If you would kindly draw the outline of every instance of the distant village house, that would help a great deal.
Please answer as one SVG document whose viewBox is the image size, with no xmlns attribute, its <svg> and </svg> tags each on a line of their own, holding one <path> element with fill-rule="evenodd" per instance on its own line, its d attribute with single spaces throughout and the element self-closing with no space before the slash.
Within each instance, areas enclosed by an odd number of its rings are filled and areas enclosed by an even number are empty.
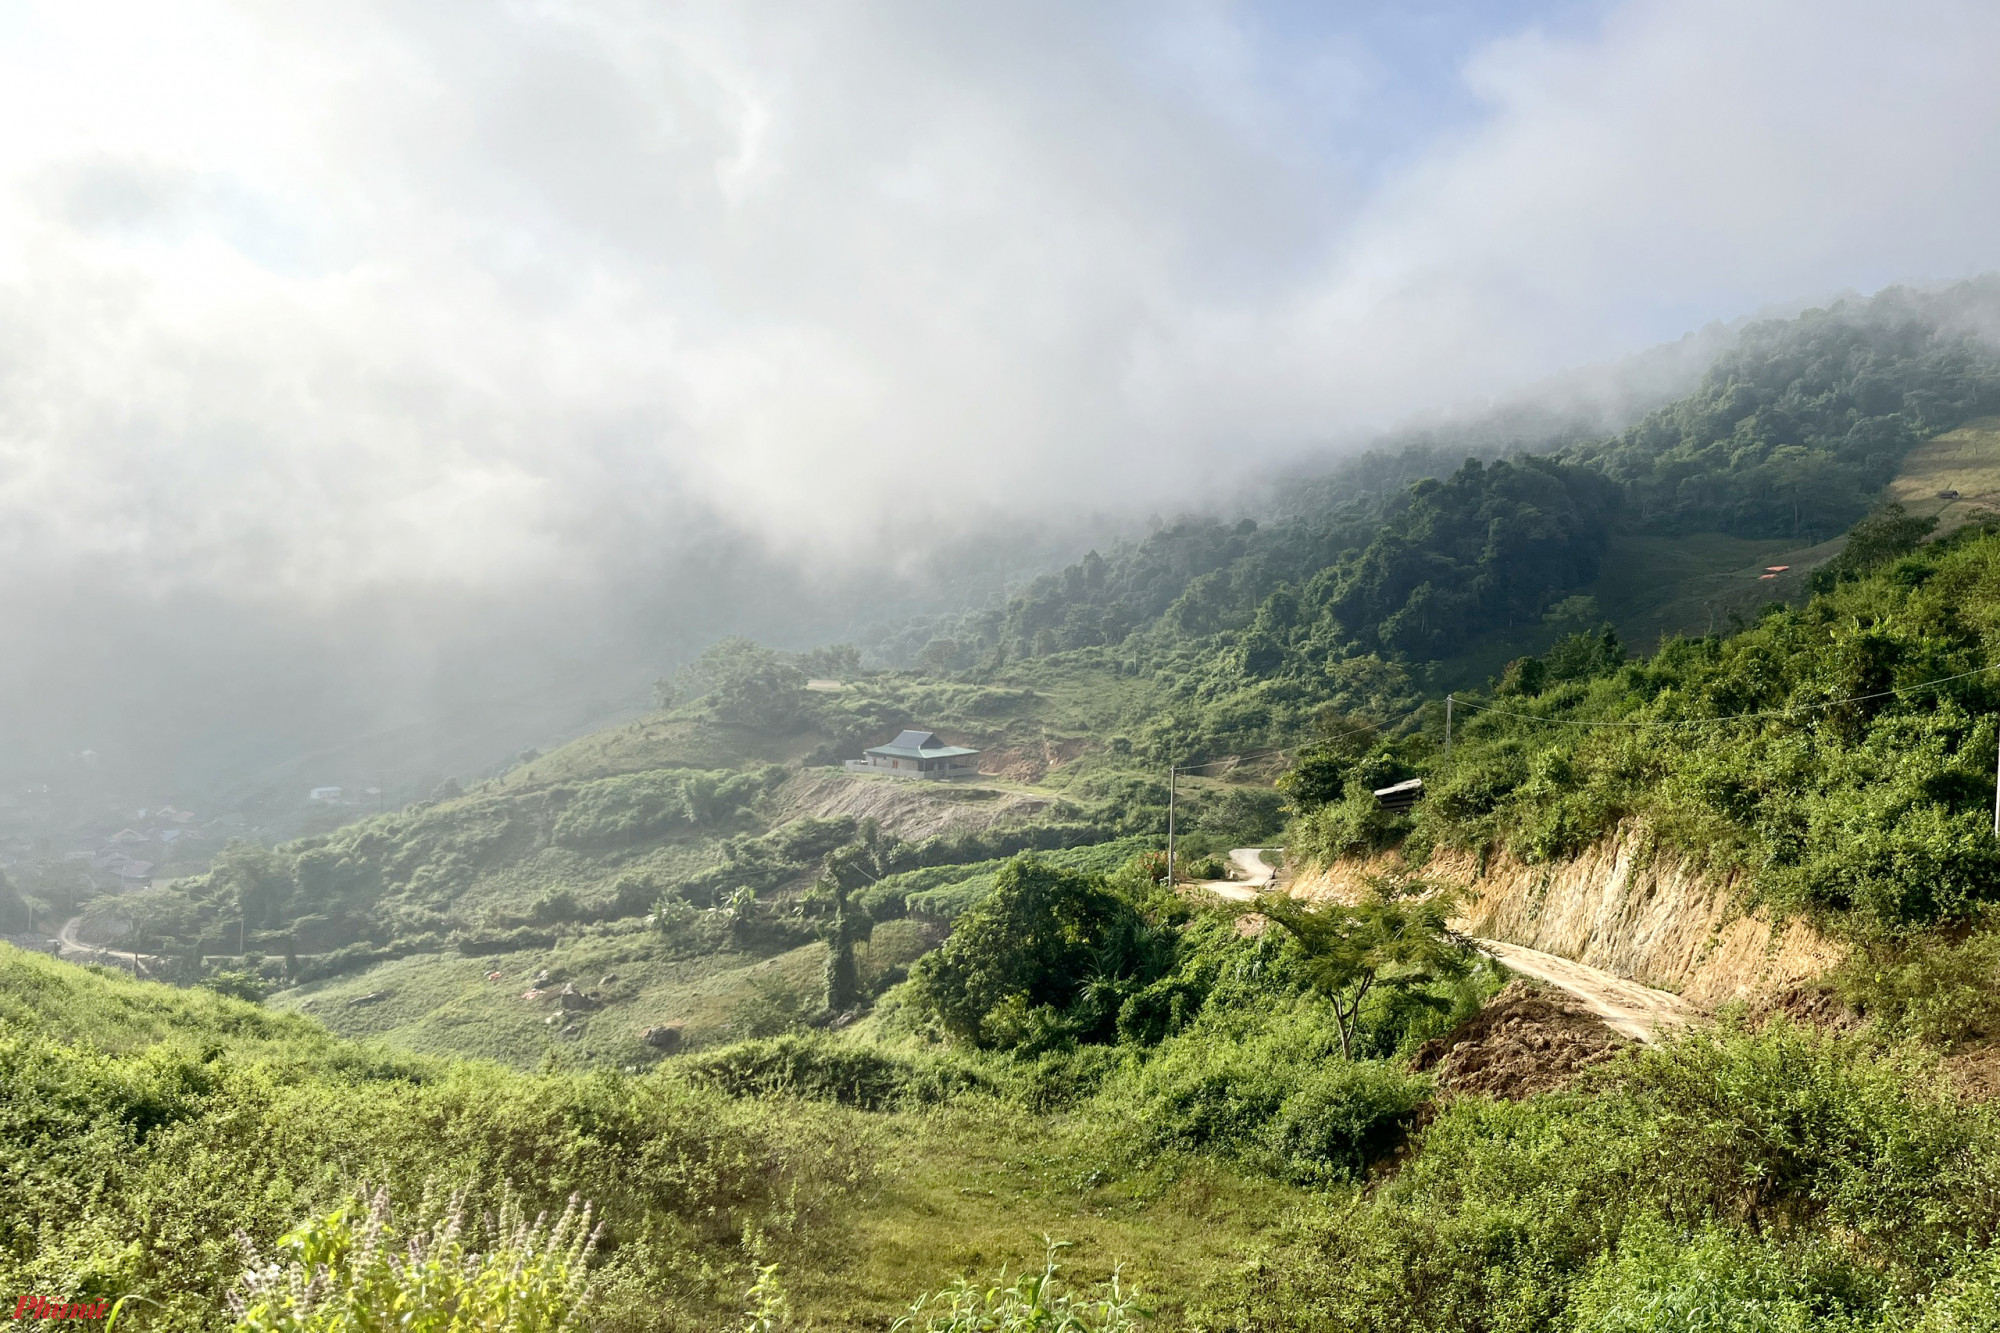
<svg viewBox="0 0 2000 1333">
<path fill-rule="evenodd" d="M 850 772 L 880 773 L 903 778 L 941 780 L 977 776 L 980 751 L 971 748 L 947 745 L 931 731 L 905 730 L 888 744 L 867 749 L 862 759 L 846 761 L 845 767 Z"/>
</svg>

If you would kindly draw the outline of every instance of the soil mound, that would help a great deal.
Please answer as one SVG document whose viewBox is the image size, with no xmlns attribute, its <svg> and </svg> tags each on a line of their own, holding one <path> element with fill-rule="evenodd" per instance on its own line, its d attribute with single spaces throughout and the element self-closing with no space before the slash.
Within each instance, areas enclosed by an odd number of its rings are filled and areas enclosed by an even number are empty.
<svg viewBox="0 0 2000 1333">
<path fill-rule="evenodd" d="M 1412 1070 L 1433 1073 L 1442 1093 L 1477 1093 L 1514 1101 L 1565 1086 L 1582 1069 L 1608 1059 L 1630 1041 L 1608 1029 L 1583 1006 L 1559 992 L 1519 978 L 1507 985 L 1479 1013 L 1456 1029 L 1419 1047 L 1411 1061 Z"/>
</svg>

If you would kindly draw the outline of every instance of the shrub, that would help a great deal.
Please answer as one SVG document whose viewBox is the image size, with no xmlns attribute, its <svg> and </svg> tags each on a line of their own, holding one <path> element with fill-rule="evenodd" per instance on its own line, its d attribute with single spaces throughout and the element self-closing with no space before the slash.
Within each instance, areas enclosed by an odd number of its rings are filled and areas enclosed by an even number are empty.
<svg viewBox="0 0 2000 1333">
<path fill-rule="evenodd" d="M 988 1083 L 974 1068 L 945 1058 L 910 1059 L 812 1032 L 742 1042 L 684 1058 L 679 1067 L 689 1076 L 737 1096 L 788 1094 L 877 1110 L 901 1104 L 934 1104 Z"/>
<path fill-rule="evenodd" d="M 1137 1328 L 1142 1317 L 1137 1290 L 1127 1292 L 1116 1269 L 1094 1299 L 1073 1295 L 1058 1284 L 1056 1255 L 1066 1244 L 1049 1239 L 1043 1271 L 1023 1273 L 1012 1285 L 1006 1283 L 1004 1270 L 990 1285 L 965 1276 L 951 1286 L 919 1298 L 891 1328 L 919 1333 L 1126 1333 Z"/>
<path fill-rule="evenodd" d="M 1986 1248 L 2000 1221 L 2000 1134 L 1988 1114 L 1943 1094 L 1924 1062 L 1780 1022 L 1754 1033 L 1724 1028 L 1632 1052 L 1590 1074 L 1587 1087 L 1512 1104 L 1462 1096 L 1444 1103 L 1400 1173 L 1369 1198 L 1338 1198 L 1302 1221 L 1285 1262 L 1247 1273 L 1233 1308 L 1214 1312 L 1210 1324 L 1254 1331 L 1328 1326 L 1382 1331 L 1723 1329 L 1841 1330 L 1909 1327 L 1929 1292 L 1962 1319 L 1979 1312 L 1996 1268 Z M 1940 1317 L 1926 1329 L 1982 1328 Z"/>
<path fill-rule="evenodd" d="M 1651 1220 L 1627 1230 L 1615 1252 L 1601 1257 L 1581 1283 L 1570 1308 L 1574 1333 L 1761 1333 L 1796 1330 L 1800 1333 L 1831 1333 L 1877 1327 L 1885 1295 L 1878 1280 L 1826 1242 L 1773 1243 L 1715 1227 L 1683 1239 Z"/>
<path fill-rule="evenodd" d="M 591 1208 L 572 1197 L 569 1208 L 552 1227 L 542 1217 L 530 1224 L 511 1192 L 503 1200 L 484 1253 L 467 1247 L 463 1196 L 455 1196 L 442 1217 L 406 1236 L 395 1229 L 386 1188 L 368 1197 L 365 1191 L 334 1212 L 309 1220 L 279 1240 L 279 1257 L 261 1265 L 253 1260 L 244 1278 L 245 1292 L 234 1297 L 235 1333 L 354 1333 L 391 1327 L 405 1333 L 560 1333 L 581 1327 L 587 1293 L 586 1270 L 598 1234 L 590 1226 Z"/>
<path fill-rule="evenodd" d="M 1206 1016 L 1185 1034 L 1167 1039 L 1145 1061 L 1131 1063 L 1111 1080 L 1101 1095 L 1101 1105 L 1127 1116 L 1140 1139 L 1156 1147 L 1214 1151 L 1295 1182 L 1357 1179 L 1372 1161 L 1394 1148 L 1428 1090 L 1428 1081 L 1384 1062 L 1344 1060 L 1331 1033 L 1331 1015 L 1315 1002 L 1302 1001 L 1264 1018 L 1240 1013 Z"/>
<path fill-rule="evenodd" d="M 1409 819 L 1383 809 L 1375 800 L 1370 789 L 1356 787 L 1339 800 L 1321 806 L 1292 820 L 1285 833 L 1287 851 L 1297 864 L 1325 864 L 1344 857 L 1368 855 L 1395 845 L 1410 828 Z"/>
<path fill-rule="evenodd" d="M 1935 932 L 1865 941 L 1832 977 L 1841 1000 L 1891 1033 L 1949 1044 L 2000 1035 L 2000 932 L 1985 924 L 1957 939 Z"/>
<path fill-rule="evenodd" d="M 615 847 L 687 830 L 724 825 L 741 817 L 748 807 L 783 775 L 781 770 L 768 768 L 754 772 L 658 770 L 604 778 L 581 785 L 556 821 L 551 838 L 560 845 L 581 848 Z"/>
<path fill-rule="evenodd" d="M 920 1009 L 932 1014 L 953 1034 L 979 1044 L 990 1040 L 999 1026 L 1019 1028 L 1019 1014 L 1045 1007 L 1063 1009 L 1074 1000 L 1089 974 L 1100 969 L 1100 955 L 1117 926 L 1133 917 L 1133 909 L 1095 878 L 1064 871 L 1028 856 L 1011 861 L 997 876 L 992 896 L 962 917 L 944 945 L 918 962 L 913 971 L 914 997 Z"/>
<path fill-rule="evenodd" d="M 218 970 L 205 975 L 197 984 L 218 994 L 252 1002 L 260 1002 L 271 993 L 273 986 L 256 972 L 249 970 Z"/>
</svg>

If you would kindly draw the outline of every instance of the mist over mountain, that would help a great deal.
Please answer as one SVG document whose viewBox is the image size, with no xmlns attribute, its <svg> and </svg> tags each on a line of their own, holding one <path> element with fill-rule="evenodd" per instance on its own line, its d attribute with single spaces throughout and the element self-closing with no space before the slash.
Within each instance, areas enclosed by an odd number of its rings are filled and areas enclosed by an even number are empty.
<svg viewBox="0 0 2000 1333">
<path fill-rule="evenodd" d="M 2000 263 L 1988 217 L 2000 147 L 1959 127 L 1989 120 L 1999 96 L 1979 56 L 2000 34 L 1990 7 L 1676 3 L 1366 6 L 1324 13 L 1276 3 L 1074 6 L 688 4 L 668 11 L 607 1 L 550 8 L 380 2 L 362 9 L 16 5 L 1 15 L 0 318 L 0 612 L 12 634 L 0 726 L 23 773 L 90 751 L 167 783 L 206 780 L 501 699 L 548 698 L 556 718 L 642 700 L 649 677 L 729 631 L 800 644 L 962 607 L 1162 514 L 1276 510 L 1347 455 L 1433 438 L 1439 451 L 1490 454 L 1613 430 L 1687 386 L 1727 335 L 1685 331 L 1899 281 L 1947 281 Z M 1662 343 L 1645 373 L 1572 375 Z M 509 754 L 544 725 L 525 719 L 491 750 Z"/>
</svg>

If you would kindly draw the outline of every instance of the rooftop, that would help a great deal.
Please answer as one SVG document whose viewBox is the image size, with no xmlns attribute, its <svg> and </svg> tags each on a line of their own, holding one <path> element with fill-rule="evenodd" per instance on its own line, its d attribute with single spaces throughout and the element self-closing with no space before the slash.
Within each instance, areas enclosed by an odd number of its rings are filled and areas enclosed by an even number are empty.
<svg viewBox="0 0 2000 1333">
<path fill-rule="evenodd" d="M 887 757 L 916 759 L 957 757 L 978 754 L 978 749 L 947 745 L 930 731 L 904 730 L 889 744 L 868 749 L 867 754 Z"/>
</svg>

